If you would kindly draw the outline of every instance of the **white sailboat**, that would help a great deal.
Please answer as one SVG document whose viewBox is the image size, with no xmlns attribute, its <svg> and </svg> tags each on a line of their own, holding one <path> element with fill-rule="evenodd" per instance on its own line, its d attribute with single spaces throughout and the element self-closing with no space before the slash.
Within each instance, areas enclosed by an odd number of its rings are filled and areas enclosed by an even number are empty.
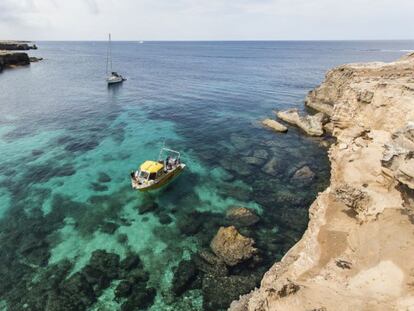
<svg viewBox="0 0 414 311">
<path fill-rule="evenodd" d="M 107 78 L 106 78 L 108 85 L 114 84 L 121 83 L 126 80 L 123 76 L 112 70 L 112 59 L 111 40 L 111 34 L 109 34 L 109 38 L 107 56 L 107 61 L 106 70 Z"/>
</svg>

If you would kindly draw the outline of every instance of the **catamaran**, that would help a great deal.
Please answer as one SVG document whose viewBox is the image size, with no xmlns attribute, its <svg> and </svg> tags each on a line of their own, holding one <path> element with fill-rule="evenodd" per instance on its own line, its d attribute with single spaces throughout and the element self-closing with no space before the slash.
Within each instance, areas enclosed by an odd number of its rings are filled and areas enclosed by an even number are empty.
<svg viewBox="0 0 414 311">
<path fill-rule="evenodd" d="M 154 161 L 148 160 L 142 163 L 137 171 L 131 172 L 131 182 L 132 188 L 141 191 L 155 190 L 167 184 L 180 174 L 186 166 L 185 164 L 181 163 L 180 154 L 178 151 L 162 147 L 164 148 L 161 148 L 158 161 Z"/>
<path fill-rule="evenodd" d="M 121 83 L 126 80 L 123 76 L 112 70 L 112 59 L 111 40 L 111 34 L 109 34 L 109 38 L 107 56 L 107 61 L 106 70 L 107 78 L 106 78 L 108 85 L 114 84 Z"/>
</svg>

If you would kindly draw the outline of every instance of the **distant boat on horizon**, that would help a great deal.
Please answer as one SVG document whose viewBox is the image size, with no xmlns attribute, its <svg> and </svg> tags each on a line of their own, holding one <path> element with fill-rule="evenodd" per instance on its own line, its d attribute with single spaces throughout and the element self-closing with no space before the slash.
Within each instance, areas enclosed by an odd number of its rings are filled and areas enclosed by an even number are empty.
<svg viewBox="0 0 414 311">
<path fill-rule="evenodd" d="M 145 42 L 143 41 L 139 41 L 140 44 L 143 44 Z"/>
<path fill-rule="evenodd" d="M 111 40 L 111 34 L 109 34 L 108 48 L 107 55 L 106 73 L 107 77 L 106 80 L 109 86 L 110 85 L 120 83 L 121 83 L 127 79 L 122 76 L 123 75 L 116 73 L 118 72 L 113 71 L 112 64 L 112 59 Z"/>
</svg>

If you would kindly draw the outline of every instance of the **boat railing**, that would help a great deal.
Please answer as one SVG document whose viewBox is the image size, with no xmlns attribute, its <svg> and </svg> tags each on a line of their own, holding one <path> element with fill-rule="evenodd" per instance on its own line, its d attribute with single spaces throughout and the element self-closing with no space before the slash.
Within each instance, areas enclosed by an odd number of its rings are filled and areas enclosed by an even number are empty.
<svg viewBox="0 0 414 311">
<path fill-rule="evenodd" d="M 159 161 L 162 161 L 163 159 L 163 153 L 166 152 L 172 153 L 176 155 L 177 156 L 176 158 L 177 160 L 180 159 L 180 152 L 167 148 L 163 147 L 164 148 L 161 148 L 159 156 Z"/>
</svg>

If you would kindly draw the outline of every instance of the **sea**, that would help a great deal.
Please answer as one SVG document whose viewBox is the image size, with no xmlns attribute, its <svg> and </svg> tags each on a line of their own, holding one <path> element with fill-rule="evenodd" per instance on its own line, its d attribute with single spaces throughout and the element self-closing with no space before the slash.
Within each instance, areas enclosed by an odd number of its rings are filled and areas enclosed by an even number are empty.
<svg viewBox="0 0 414 311">
<path fill-rule="evenodd" d="M 325 74 L 332 67 L 351 62 L 392 61 L 414 50 L 414 41 L 325 41 L 173 42 L 112 42 L 113 69 L 128 79 L 122 84 L 108 87 L 106 83 L 107 42 L 36 42 L 38 50 L 29 51 L 30 56 L 43 57 L 42 61 L 23 67 L 5 70 L 0 76 L 0 310 L 142 310 L 211 310 L 211 304 L 223 302 L 219 309 L 241 292 L 221 290 L 231 276 L 254 277 L 258 286 L 263 273 L 299 240 L 307 227 L 309 205 L 329 183 L 330 171 L 327 148 L 333 140 L 329 137 L 311 138 L 292 126 L 285 135 L 262 127 L 261 120 L 275 117 L 275 111 L 296 108 L 305 113 L 313 113 L 304 107 L 305 95 L 322 82 Z M 176 269 L 183 261 L 190 263 L 199 251 L 209 252 L 210 243 L 220 227 L 233 225 L 225 216 L 230 207 L 248 207 L 261 218 L 251 227 L 237 228 L 241 234 L 254 239 L 258 254 L 255 263 L 229 267 L 227 276 L 206 282 L 205 272 L 199 271 L 180 293 L 173 292 L 174 283 L 186 278 L 185 269 Z M 75 290 L 64 282 L 85 274 L 85 267 L 93 265 L 91 257 L 96 250 L 115 256 L 113 271 L 117 269 L 117 260 L 123 260 L 132 254 L 139 257 L 140 268 L 147 276 L 138 291 L 143 294 L 137 298 L 116 297 L 117 288 L 128 276 L 106 274 L 106 281 L 80 280 Z M 156 160 L 163 146 L 179 151 L 186 169 L 178 178 L 159 190 L 146 193 L 136 192 L 130 186 L 130 173 L 146 160 Z M 303 180 L 293 177 L 296 171 L 305 165 L 314 173 L 313 178 Z M 83 295 L 75 308 L 67 301 L 59 307 L 59 300 L 68 300 L 70 295 Z M 49 287 L 51 277 L 59 280 Z M 223 296 L 212 302 L 212 295 Z M 90 284 L 92 290 L 82 292 Z"/>
</svg>

